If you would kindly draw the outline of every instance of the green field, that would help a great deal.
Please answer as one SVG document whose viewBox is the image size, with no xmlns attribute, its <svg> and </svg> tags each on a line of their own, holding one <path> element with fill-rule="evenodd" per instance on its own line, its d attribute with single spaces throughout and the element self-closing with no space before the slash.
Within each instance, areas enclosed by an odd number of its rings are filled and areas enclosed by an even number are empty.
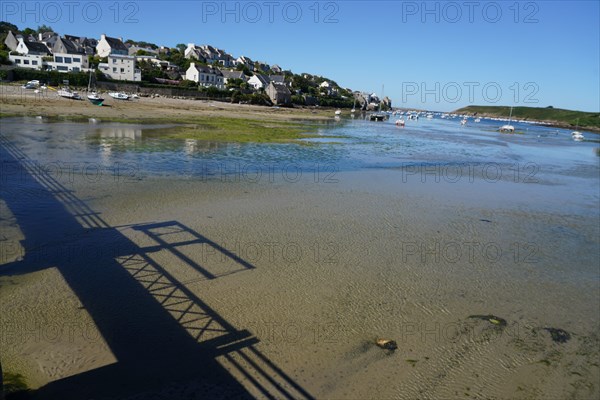
<svg viewBox="0 0 600 400">
<path fill-rule="evenodd" d="M 554 125 L 565 127 L 574 127 L 578 125 L 583 129 L 600 130 L 600 113 L 585 112 L 554 108 L 518 107 L 513 107 L 512 115 L 515 119 L 541 121 L 547 122 Z M 498 117 L 504 117 L 508 118 L 510 113 L 510 107 L 498 106 L 469 106 L 455 111 L 453 113 L 462 114 L 476 114 L 481 116 Z"/>
</svg>

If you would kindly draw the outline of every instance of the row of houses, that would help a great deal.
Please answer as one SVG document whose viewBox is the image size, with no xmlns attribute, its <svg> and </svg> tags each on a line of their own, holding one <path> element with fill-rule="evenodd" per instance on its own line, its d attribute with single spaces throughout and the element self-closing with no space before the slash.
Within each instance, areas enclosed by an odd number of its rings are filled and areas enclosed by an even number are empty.
<svg viewBox="0 0 600 400">
<path fill-rule="evenodd" d="M 254 61 L 248 57 L 242 56 L 235 58 L 231 55 L 223 50 L 214 47 L 209 45 L 197 46 L 193 43 L 189 43 L 184 52 L 184 56 L 188 59 L 194 59 L 207 64 L 213 65 L 217 64 L 225 68 L 235 68 L 241 65 L 245 66 L 249 71 L 265 72 L 270 70 L 276 73 L 281 73 L 282 71 L 281 67 L 277 65 L 270 65 L 264 62 Z"/>
<path fill-rule="evenodd" d="M 136 66 L 136 57 L 129 56 L 128 49 L 120 39 L 108 37 L 103 34 L 99 41 L 92 39 L 67 35 L 61 37 L 53 32 L 40 33 L 36 41 L 30 36 L 26 38 L 21 35 L 15 35 L 9 31 L 4 43 L 10 49 L 9 60 L 18 67 L 42 70 L 52 70 L 62 72 L 86 72 L 90 70 L 88 56 L 96 54 L 101 57 L 107 57 L 107 62 L 98 64 L 98 68 L 110 79 L 130 81 L 141 81 L 141 72 Z"/>
<path fill-rule="evenodd" d="M 141 71 L 138 67 L 138 62 L 149 62 L 165 70 L 178 70 L 177 66 L 158 58 L 159 54 L 170 51 L 164 47 L 157 49 L 132 45 L 128 46 L 124 43 L 122 38 L 113 38 L 102 34 L 99 40 L 71 35 L 60 36 L 53 32 L 44 32 L 36 36 L 30 35 L 26 37 L 8 32 L 5 43 L 10 50 L 9 60 L 18 67 L 42 70 L 52 70 L 62 72 L 86 72 L 93 68 L 89 63 L 88 56 L 96 55 L 102 58 L 107 58 L 107 62 L 99 63 L 96 67 L 109 79 L 125 81 L 141 81 Z M 277 65 L 272 65 L 262 62 L 256 62 L 245 56 L 235 58 L 223 50 L 208 45 L 198 46 L 190 42 L 184 52 L 184 56 L 192 61 L 188 70 L 181 74 L 183 78 L 196 82 L 199 86 L 223 89 L 230 79 L 238 79 L 246 83 L 255 90 L 263 90 L 270 95 L 274 103 L 281 104 L 290 102 L 291 93 L 283 75 L 276 75 L 283 70 Z M 240 65 L 245 66 L 247 70 L 255 72 L 250 78 L 243 71 L 232 70 Z M 276 72 L 266 76 L 266 71 Z"/>
<path fill-rule="evenodd" d="M 287 104 L 291 102 L 291 92 L 289 89 L 289 83 L 286 83 L 283 75 L 272 75 L 268 76 L 256 73 L 249 78 L 241 71 L 233 70 L 224 70 L 211 66 L 198 65 L 194 62 L 191 62 L 189 67 L 185 74 L 185 79 L 196 82 L 200 86 L 207 87 L 212 86 L 223 89 L 229 80 L 236 79 L 246 82 L 256 90 L 264 89 L 271 99 L 274 104 Z"/>
</svg>

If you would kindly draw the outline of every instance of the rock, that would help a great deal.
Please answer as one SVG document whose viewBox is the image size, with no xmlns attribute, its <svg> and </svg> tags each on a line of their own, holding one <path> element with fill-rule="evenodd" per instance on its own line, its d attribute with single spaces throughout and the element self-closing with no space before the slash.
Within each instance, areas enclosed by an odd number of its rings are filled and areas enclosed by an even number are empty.
<svg viewBox="0 0 600 400">
<path fill-rule="evenodd" d="M 570 341 L 571 336 L 568 332 L 562 329 L 556 328 L 544 328 L 544 330 L 548 331 L 550 334 L 553 341 L 557 343 L 566 343 L 569 339 Z"/>
<path fill-rule="evenodd" d="M 397 349 L 398 348 L 397 344 L 394 340 L 384 339 L 377 339 L 376 341 L 376 345 L 381 348 L 384 349 L 393 351 Z"/>
</svg>

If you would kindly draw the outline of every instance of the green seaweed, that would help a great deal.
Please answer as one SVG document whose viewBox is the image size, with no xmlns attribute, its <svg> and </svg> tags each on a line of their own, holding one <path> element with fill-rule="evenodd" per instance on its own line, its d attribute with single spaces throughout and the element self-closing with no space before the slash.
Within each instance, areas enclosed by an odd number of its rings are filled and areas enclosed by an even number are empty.
<svg viewBox="0 0 600 400">
<path fill-rule="evenodd" d="M 568 332 L 562 329 L 558 328 L 544 328 L 544 330 L 549 332 L 553 341 L 557 343 L 565 343 L 570 340 L 571 336 Z"/>
<path fill-rule="evenodd" d="M 506 327 L 507 323 L 508 322 L 504 319 L 490 314 L 488 315 L 471 315 L 467 318 L 479 319 L 487 321 L 491 323 L 496 326 L 503 328 Z"/>
<path fill-rule="evenodd" d="M 2 376 L 3 378 L 3 382 L 4 392 L 6 396 L 7 400 L 25 399 L 29 398 L 30 390 L 23 375 L 17 373 L 3 372 Z"/>
</svg>

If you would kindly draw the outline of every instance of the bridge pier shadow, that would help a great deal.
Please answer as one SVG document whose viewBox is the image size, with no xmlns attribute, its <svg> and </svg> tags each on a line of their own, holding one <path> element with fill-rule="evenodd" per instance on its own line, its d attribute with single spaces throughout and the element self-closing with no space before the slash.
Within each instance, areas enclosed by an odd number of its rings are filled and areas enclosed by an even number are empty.
<svg viewBox="0 0 600 400">
<path fill-rule="evenodd" d="M 119 398 L 160 391 L 167 387 L 194 382 L 199 391 L 196 398 L 267 398 L 272 399 L 313 398 L 304 388 L 255 347 L 259 341 L 251 332 L 234 327 L 191 290 L 168 267 L 157 262 L 153 254 L 159 252 L 167 253 L 181 268 L 188 269 L 201 280 L 222 279 L 233 273 L 247 273 L 256 267 L 177 220 L 120 227 L 111 227 L 72 192 L 43 171 L 34 171 L 31 160 L 4 137 L 0 137 L 0 160 L 4 166 L 18 167 L 19 174 L 3 174 L 0 195 L 14 216 L 25 238 L 21 243 L 27 251 L 22 259 L 0 267 L 1 276 L 24 274 L 52 267 L 57 269 L 90 316 L 117 361 L 109 365 L 51 382 L 32 393 L 36 399 L 58 399 Z M 190 256 L 187 250 L 196 246 L 207 246 L 229 261 L 226 271 L 217 271 Z M 150 245 L 142 246 L 123 233 L 128 229 L 143 236 Z"/>
</svg>

